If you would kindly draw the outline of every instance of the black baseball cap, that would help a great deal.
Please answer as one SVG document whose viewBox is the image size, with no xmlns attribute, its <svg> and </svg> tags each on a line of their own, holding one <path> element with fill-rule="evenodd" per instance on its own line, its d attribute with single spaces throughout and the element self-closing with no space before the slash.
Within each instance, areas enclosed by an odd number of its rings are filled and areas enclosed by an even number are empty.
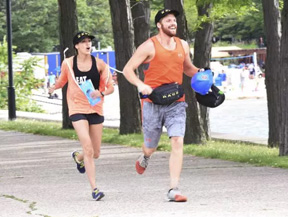
<svg viewBox="0 0 288 217">
<path fill-rule="evenodd" d="M 225 98 L 225 97 L 224 93 L 220 90 L 213 84 L 211 87 L 211 91 L 209 91 L 206 95 L 202 95 L 196 92 L 196 98 L 199 104 L 203 105 L 207 107 L 214 108 L 220 105 L 224 102 Z"/>
<path fill-rule="evenodd" d="M 159 10 L 156 15 L 155 18 L 155 25 L 164 17 L 169 14 L 174 14 L 176 18 L 179 14 L 180 13 L 176 10 L 166 9 L 161 9 L 163 10 Z"/>
<path fill-rule="evenodd" d="M 85 38 L 90 38 L 92 41 L 95 37 L 94 36 L 87 32 L 82 31 L 78 32 L 74 37 L 73 40 L 73 44 L 74 46 L 80 42 Z"/>
</svg>

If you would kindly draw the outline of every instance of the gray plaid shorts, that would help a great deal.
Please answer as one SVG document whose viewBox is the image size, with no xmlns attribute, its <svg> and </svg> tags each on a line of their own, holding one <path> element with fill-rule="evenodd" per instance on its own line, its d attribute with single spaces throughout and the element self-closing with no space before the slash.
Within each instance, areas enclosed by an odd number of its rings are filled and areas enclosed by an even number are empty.
<svg viewBox="0 0 288 217">
<path fill-rule="evenodd" d="M 174 137 L 184 137 L 185 133 L 186 121 L 186 107 L 188 106 L 186 102 L 174 102 L 169 105 L 158 105 L 148 102 L 144 101 L 142 114 L 143 116 L 143 123 L 144 143 L 147 148 L 157 148 L 158 144 L 162 131 L 163 126 L 166 127 L 169 138 Z"/>
</svg>

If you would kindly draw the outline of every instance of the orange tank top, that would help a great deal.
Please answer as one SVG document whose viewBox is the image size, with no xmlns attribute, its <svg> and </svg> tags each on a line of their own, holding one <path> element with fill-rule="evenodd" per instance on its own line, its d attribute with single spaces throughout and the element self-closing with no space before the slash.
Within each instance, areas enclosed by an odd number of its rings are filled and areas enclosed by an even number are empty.
<svg viewBox="0 0 288 217">
<path fill-rule="evenodd" d="M 185 54 L 181 41 L 178 37 L 174 37 L 176 44 L 176 48 L 173 50 L 168 50 L 163 47 L 155 36 L 150 39 L 153 41 L 155 49 L 155 55 L 153 59 L 148 63 L 148 69 L 144 71 L 145 76 L 144 83 L 154 88 L 165 84 L 177 82 L 177 83 L 182 84 L 183 76 L 183 66 Z"/>
</svg>

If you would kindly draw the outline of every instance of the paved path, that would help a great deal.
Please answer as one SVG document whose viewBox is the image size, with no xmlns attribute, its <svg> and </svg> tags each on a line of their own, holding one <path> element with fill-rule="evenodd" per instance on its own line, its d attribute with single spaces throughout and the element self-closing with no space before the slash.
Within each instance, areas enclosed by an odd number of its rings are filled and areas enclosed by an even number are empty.
<svg viewBox="0 0 288 217">
<path fill-rule="evenodd" d="M 111 144 L 103 144 L 100 158 L 96 160 L 97 184 L 106 194 L 102 201 L 96 202 L 91 199 L 89 184 L 85 175 L 79 174 L 69 153 L 80 147 L 78 142 L 61 138 L 35 135 L 15 132 L 8 132 L 0 131 L 0 217 L 37 217 L 41 216 L 54 217 L 141 217 L 232 217 L 288 217 L 288 211 L 288 170 L 265 167 L 257 167 L 245 164 L 213 159 L 207 159 L 185 155 L 180 188 L 188 197 L 188 203 L 173 203 L 165 201 L 165 195 L 168 189 L 169 182 L 168 171 L 168 164 L 169 152 L 156 152 L 152 159 L 146 172 L 142 176 L 136 173 L 134 167 L 135 160 L 140 153 L 140 149 Z"/>
</svg>

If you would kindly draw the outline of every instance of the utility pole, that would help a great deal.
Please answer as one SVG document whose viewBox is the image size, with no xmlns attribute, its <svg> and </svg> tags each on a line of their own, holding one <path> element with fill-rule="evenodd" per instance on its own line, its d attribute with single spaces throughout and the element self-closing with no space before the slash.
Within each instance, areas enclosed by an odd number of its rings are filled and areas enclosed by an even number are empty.
<svg viewBox="0 0 288 217">
<path fill-rule="evenodd" d="M 7 90 L 8 88 L 8 106 L 9 116 L 9 120 L 13 120 L 16 119 L 16 111 L 15 94 L 15 90 L 13 84 L 13 73 L 12 54 L 12 33 L 11 14 L 11 4 L 10 0 L 6 0 L 6 8 L 7 28 L 7 34 L 8 54 L 8 70 L 9 84 Z"/>
</svg>

